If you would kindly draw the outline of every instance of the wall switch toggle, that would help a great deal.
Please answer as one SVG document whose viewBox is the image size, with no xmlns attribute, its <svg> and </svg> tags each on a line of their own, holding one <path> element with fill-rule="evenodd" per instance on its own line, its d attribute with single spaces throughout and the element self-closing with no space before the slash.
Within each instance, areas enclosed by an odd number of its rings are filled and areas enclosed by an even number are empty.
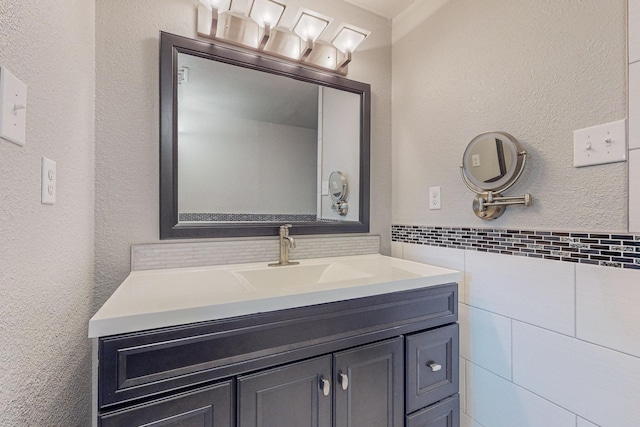
<svg viewBox="0 0 640 427">
<path fill-rule="evenodd" d="M 0 68 L 0 137 L 21 146 L 25 146 L 26 136 L 26 108 L 27 86 L 13 75 L 5 68 Z"/>
<path fill-rule="evenodd" d="M 579 167 L 625 161 L 627 152 L 626 129 L 626 120 L 620 120 L 620 121 L 608 123 L 579 130 L 574 131 L 574 167 Z"/>
</svg>

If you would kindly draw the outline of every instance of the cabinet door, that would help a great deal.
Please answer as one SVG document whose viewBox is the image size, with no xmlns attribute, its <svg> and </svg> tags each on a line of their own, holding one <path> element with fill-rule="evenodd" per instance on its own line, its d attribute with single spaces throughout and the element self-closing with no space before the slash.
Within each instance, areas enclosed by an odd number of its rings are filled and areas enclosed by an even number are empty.
<svg viewBox="0 0 640 427">
<path fill-rule="evenodd" d="M 335 427 L 401 427 L 404 420 L 404 373 L 403 338 L 399 337 L 394 339 L 334 354 L 335 410 Z"/>
<path fill-rule="evenodd" d="M 99 419 L 99 427 L 133 427 L 137 426 L 152 427 L 233 427 L 234 423 L 233 417 L 235 412 L 232 382 L 223 383 L 157 400 L 123 410 L 101 415 Z"/>
<path fill-rule="evenodd" d="M 238 390 L 239 406 L 238 427 L 331 427 L 332 384 L 331 383 L 331 355 L 325 356 L 238 378 Z"/>
</svg>

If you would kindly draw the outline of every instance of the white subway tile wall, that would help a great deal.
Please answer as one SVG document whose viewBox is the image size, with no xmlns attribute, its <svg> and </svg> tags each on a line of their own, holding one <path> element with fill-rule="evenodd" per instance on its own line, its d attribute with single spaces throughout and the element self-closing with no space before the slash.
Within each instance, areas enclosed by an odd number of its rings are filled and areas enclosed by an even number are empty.
<svg viewBox="0 0 640 427">
<path fill-rule="evenodd" d="M 629 86 L 628 100 L 629 104 L 628 133 L 629 147 L 629 232 L 640 232 L 640 0 L 628 0 L 628 30 Z"/>
<path fill-rule="evenodd" d="M 639 322 L 640 300 L 640 273 L 634 271 L 603 269 L 598 267 L 578 265 L 576 269 L 576 288 L 577 338 L 602 345 L 629 354 L 640 356 L 640 326 Z"/>
<path fill-rule="evenodd" d="M 466 251 L 465 272 L 469 274 L 465 301 L 471 306 L 511 318 L 538 325 L 559 332 L 573 335 L 575 331 L 575 316 L 574 303 L 575 299 L 574 264 L 562 262 L 552 262 L 536 259 L 471 251 Z"/>
<path fill-rule="evenodd" d="M 628 135 L 629 145 L 629 149 L 636 149 L 640 148 L 640 61 L 629 65 L 629 112 Z"/>
<path fill-rule="evenodd" d="M 460 406 L 461 414 L 466 414 L 466 389 L 465 391 L 466 385 L 466 362 L 464 358 L 459 358 L 459 386 L 460 402 Z"/>
<path fill-rule="evenodd" d="M 578 419 L 577 426 L 578 427 L 598 427 L 597 425 L 590 422 L 586 420 L 579 417 Z"/>
<path fill-rule="evenodd" d="M 464 271 L 464 255 L 461 251 L 447 248 L 428 247 L 417 247 L 413 245 L 405 245 L 402 250 L 402 258 L 413 261 L 421 262 L 425 263 L 425 259 L 429 259 L 429 264 L 460 271 Z M 465 303 L 466 287 L 466 279 L 463 274 L 463 278 L 459 284 L 459 300 Z"/>
<path fill-rule="evenodd" d="M 640 232 L 640 149 L 630 150 L 629 155 L 629 229 L 633 232 Z M 640 266 L 640 259 L 636 259 L 636 263 Z"/>
<path fill-rule="evenodd" d="M 131 271 L 229 264 L 277 261 L 279 254 L 279 244 L 278 237 L 259 239 L 207 241 L 207 242 L 169 243 L 131 245 Z M 290 251 L 290 259 L 303 259 L 355 255 L 376 254 L 380 252 L 380 235 L 355 235 L 353 236 L 304 237 L 295 237 L 296 247 Z"/>
<path fill-rule="evenodd" d="M 640 358 L 631 356 L 606 348 L 519 322 L 514 322 L 513 331 L 513 382 L 601 426 L 640 426 Z"/>
<path fill-rule="evenodd" d="M 512 346 L 511 337 L 511 319 L 463 304 L 459 304 L 460 340 L 460 356 L 468 360 L 472 360 L 478 365 L 506 379 L 511 380 L 511 350 Z"/>
<path fill-rule="evenodd" d="M 576 415 L 545 399 L 470 362 L 467 362 L 466 372 L 467 376 L 467 414 L 485 427 L 576 427 Z"/>
<path fill-rule="evenodd" d="M 467 302 L 459 304 L 461 375 L 461 422 L 464 427 L 621 427 L 640 427 L 640 328 L 640 273 L 636 270 L 587 265 L 421 245 L 396 241 L 403 246 L 395 251 L 422 262 L 438 264 L 445 257 L 463 258 L 469 293 Z"/>
</svg>

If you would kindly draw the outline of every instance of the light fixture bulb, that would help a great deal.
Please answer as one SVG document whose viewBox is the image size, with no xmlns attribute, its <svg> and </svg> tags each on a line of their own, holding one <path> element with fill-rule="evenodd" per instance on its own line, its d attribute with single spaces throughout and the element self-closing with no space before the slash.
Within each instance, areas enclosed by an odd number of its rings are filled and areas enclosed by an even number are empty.
<svg viewBox="0 0 640 427">
<path fill-rule="evenodd" d="M 228 10 L 231 0 L 200 0 L 200 4 L 201 3 L 209 9 L 215 9 L 221 12 Z"/>
<path fill-rule="evenodd" d="M 297 34 L 305 41 L 312 40 L 310 41 L 315 42 L 327 27 L 330 23 L 331 19 L 314 12 L 307 10 L 301 10 L 293 30 Z"/>
<path fill-rule="evenodd" d="M 253 1 L 251 0 L 231 0 L 231 5 L 230 3 L 229 10 L 233 12 L 239 13 L 245 16 L 249 16 L 250 10 L 251 10 Z"/>
<path fill-rule="evenodd" d="M 278 24 L 285 10 L 285 5 L 272 0 L 254 0 L 249 16 L 263 28 L 266 24 L 271 28 L 275 28 Z"/>
<path fill-rule="evenodd" d="M 367 38 L 370 33 L 369 31 L 363 30 L 343 23 L 340 28 L 332 43 L 335 47 L 344 53 L 352 52 Z"/>
</svg>

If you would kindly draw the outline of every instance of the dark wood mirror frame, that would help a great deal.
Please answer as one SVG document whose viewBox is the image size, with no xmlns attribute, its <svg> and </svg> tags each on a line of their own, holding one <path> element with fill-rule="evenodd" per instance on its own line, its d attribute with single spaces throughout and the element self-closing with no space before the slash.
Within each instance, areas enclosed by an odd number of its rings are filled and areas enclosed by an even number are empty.
<svg viewBox="0 0 640 427">
<path fill-rule="evenodd" d="M 298 65 L 260 56 L 256 53 L 250 53 L 225 46 L 161 32 L 160 37 L 160 239 L 235 237 L 262 236 L 278 235 L 280 223 L 261 222 L 245 223 L 232 223 L 180 224 L 178 220 L 178 171 L 177 104 L 177 61 L 178 53 L 184 53 L 251 69 L 283 76 L 361 95 L 360 170 L 359 222 L 295 222 L 290 234 L 320 234 L 369 233 L 370 199 L 370 134 L 371 94 L 370 85 L 354 81 L 335 75 L 314 70 Z"/>
</svg>

